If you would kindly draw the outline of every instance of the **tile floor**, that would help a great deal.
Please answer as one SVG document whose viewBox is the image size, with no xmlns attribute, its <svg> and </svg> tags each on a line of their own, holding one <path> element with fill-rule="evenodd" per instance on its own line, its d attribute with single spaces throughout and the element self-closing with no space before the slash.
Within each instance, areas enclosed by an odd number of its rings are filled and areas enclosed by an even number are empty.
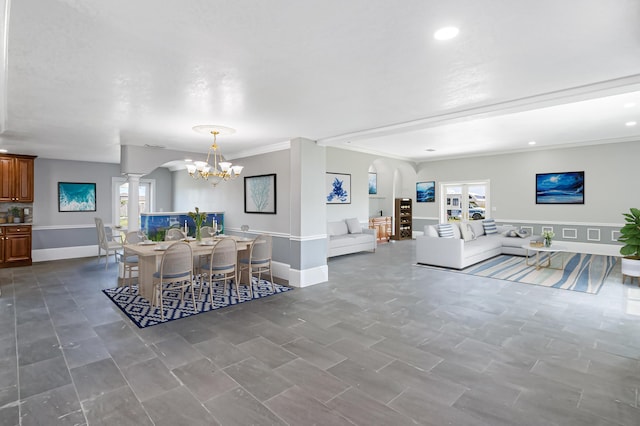
<svg viewBox="0 0 640 426">
<path fill-rule="evenodd" d="M 375 254 L 359 254 L 330 259 L 330 282 L 146 329 L 137 329 L 99 290 L 116 284 L 114 265 L 106 272 L 93 258 L 35 264 L 31 267 L 0 270 L 0 425 L 406 425 L 640 425 L 640 289 L 634 284 L 621 285 L 619 266 L 597 296 L 482 278 L 413 266 L 414 241 L 403 241 L 380 246 Z"/>
</svg>

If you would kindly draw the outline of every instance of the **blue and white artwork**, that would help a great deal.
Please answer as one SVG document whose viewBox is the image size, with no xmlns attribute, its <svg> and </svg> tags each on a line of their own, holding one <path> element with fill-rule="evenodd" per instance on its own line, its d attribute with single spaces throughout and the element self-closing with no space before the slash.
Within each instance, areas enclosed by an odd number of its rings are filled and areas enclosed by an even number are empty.
<svg viewBox="0 0 640 426">
<path fill-rule="evenodd" d="M 368 172 L 368 186 L 369 190 L 368 192 L 370 195 L 377 194 L 377 173 Z"/>
<path fill-rule="evenodd" d="M 416 202 L 435 202 L 435 181 L 431 181 L 427 182 L 420 182 L 416 183 Z"/>
<path fill-rule="evenodd" d="M 58 182 L 58 196 L 59 212 L 81 212 L 96 211 L 96 183 L 80 183 Z"/>
<path fill-rule="evenodd" d="M 584 204 L 584 171 L 579 172 L 570 172 L 552 173 L 536 174 L 536 204 Z"/>
<path fill-rule="evenodd" d="M 266 175 L 244 177 L 245 189 L 245 198 L 244 207 L 245 213 L 276 214 L 276 174 L 270 174 Z"/>
<path fill-rule="evenodd" d="M 351 174 L 326 173 L 326 200 L 327 204 L 351 204 Z"/>
</svg>

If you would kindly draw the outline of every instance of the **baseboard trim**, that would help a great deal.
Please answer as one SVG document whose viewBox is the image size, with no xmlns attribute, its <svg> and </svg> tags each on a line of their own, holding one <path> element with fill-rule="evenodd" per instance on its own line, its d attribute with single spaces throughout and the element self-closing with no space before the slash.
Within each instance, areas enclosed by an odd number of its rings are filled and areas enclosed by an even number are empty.
<svg viewBox="0 0 640 426">
<path fill-rule="evenodd" d="M 98 245 L 93 245 L 91 246 L 59 247 L 60 248 L 42 249 L 32 250 L 32 256 L 33 262 L 38 262 L 88 257 L 96 257 L 98 252 Z"/>
<path fill-rule="evenodd" d="M 318 267 L 302 270 L 289 269 L 289 285 L 295 287 L 301 288 L 328 281 L 328 265 L 323 265 Z"/>
</svg>

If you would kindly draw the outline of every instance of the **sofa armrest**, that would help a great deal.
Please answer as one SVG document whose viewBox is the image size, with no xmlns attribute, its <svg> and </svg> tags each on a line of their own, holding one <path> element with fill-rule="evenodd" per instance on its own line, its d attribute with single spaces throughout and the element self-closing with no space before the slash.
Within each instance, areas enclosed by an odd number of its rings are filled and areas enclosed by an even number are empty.
<svg viewBox="0 0 640 426">
<path fill-rule="evenodd" d="M 367 234 L 371 234 L 375 237 L 373 238 L 377 238 L 377 230 L 375 229 L 364 228 L 363 227 L 362 232 Z"/>
<path fill-rule="evenodd" d="M 447 238 L 423 236 L 418 236 L 416 239 L 416 261 L 423 264 L 447 267 L 451 268 L 462 269 L 463 265 L 464 249 L 464 240 L 455 238 Z"/>
</svg>

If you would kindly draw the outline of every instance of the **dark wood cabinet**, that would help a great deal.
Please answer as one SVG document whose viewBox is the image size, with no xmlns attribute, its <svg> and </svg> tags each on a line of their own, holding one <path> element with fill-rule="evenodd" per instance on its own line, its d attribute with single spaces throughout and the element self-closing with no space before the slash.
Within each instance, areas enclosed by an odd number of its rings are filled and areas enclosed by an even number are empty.
<svg viewBox="0 0 640 426">
<path fill-rule="evenodd" d="M 0 267 L 4 267 L 27 266 L 32 264 L 31 250 L 32 246 L 32 227 L 29 225 L 17 225 L 15 226 L 4 226 L 0 227 Z"/>
<path fill-rule="evenodd" d="M 0 156 L 0 202 L 11 202 L 30 203 L 34 201 L 34 161 L 35 157 L 31 156 L 17 155 L 9 155 L 5 154 Z"/>
<path fill-rule="evenodd" d="M 395 215 L 394 234 L 393 238 L 396 240 L 412 239 L 412 199 L 408 198 L 397 198 L 395 201 Z"/>
</svg>

